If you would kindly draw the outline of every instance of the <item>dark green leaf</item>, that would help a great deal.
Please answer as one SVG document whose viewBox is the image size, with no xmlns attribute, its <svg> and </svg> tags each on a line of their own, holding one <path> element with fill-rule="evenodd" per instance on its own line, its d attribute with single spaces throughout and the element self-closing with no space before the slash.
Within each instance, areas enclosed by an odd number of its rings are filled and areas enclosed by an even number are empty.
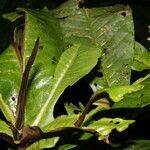
<svg viewBox="0 0 150 150">
<path fill-rule="evenodd" d="M 104 51 L 104 54 L 102 58 L 102 62 L 101 69 L 103 73 L 105 80 L 109 86 L 114 85 L 124 85 L 130 83 L 131 67 L 132 62 L 133 58 L 133 53 L 134 39 L 132 15 L 131 9 L 127 6 L 119 5 L 110 6 L 106 7 L 90 8 L 79 8 L 76 0 L 69 0 L 58 8 L 54 10 L 55 16 L 59 19 L 63 32 L 65 39 L 68 43 L 72 43 L 79 42 L 85 43 L 90 46 L 91 45 L 96 45 L 102 47 Z"/>
</svg>

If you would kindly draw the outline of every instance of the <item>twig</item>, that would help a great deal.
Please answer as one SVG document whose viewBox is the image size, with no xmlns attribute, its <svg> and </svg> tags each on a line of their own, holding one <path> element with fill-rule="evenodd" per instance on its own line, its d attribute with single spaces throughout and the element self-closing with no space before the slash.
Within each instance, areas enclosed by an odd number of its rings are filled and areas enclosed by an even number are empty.
<svg viewBox="0 0 150 150">
<path fill-rule="evenodd" d="M 107 97 L 106 96 L 107 93 L 105 92 L 101 92 L 103 93 L 98 93 L 97 95 L 97 93 L 92 96 L 86 105 L 84 109 L 76 122 L 74 123 L 75 127 L 80 127 L 82 124 L 85 118 L 87 113 L 88 113 L 90 106 L 97 100 L 101 98 Z"/>
</svg>

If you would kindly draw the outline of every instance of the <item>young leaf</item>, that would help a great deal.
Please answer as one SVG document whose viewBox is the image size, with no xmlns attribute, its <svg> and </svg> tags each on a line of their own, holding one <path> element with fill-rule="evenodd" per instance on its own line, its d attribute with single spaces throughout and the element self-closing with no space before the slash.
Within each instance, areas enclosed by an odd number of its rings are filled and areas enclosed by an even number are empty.
<svg viewBox="0 0 150 150">
<path fill-rule="evenodd" d="M 109 135 L 113 129 L 115 129 L 120 132 L 121 132 L 128 128 L 129 125 L 135 122 L 134 120 L 124 120 L 120 118 L 113 118 L 115 119 L 109 118 L 101 118 L 100 120 L 94 121 L 86 127 L 88 128 L 92 128 L 96 130 L 98 133 L 99 131 L 99 140 L 105 139 L 108 138 Z"/>
<path fill-rule="evenodd" d="M 33 125 L 40 125 L 40 127 L 44 127 L 43 126 L 48 124 L 49 122 L 53 120 L 53 112 L 54 106 L 57 101 L 59 97 L 62 93 L 66 87 L 70 86 L 73 84 L 89 72 L 96 64 L 101 53 L 100 48 L 84 47 L 77 44 L 67 49 L 62 55 L 55 71 L 53 84 L 51 89 L 50 94 L 47 100 L 45 100 L 45 102 L 43 106 L 39 112 L 38 112 L 36 117 L 33 123 Z"/>
<path fill-rule="evenodd" d="M 8 122 L 10 122 L 13 126 L 15 123 L 15 119 L 14 115 L 7 104 L 5 102 L 2 98 L 2 96 L 0 93 L 0 109 L 4 115 Z"/>
</svg>

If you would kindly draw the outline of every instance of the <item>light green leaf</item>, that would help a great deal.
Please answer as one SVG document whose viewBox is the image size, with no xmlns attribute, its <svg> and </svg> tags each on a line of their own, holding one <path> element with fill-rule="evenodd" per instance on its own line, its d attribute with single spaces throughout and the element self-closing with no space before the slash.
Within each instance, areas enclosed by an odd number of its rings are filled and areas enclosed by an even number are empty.
<svg viewBox="0 0 150 150">
<path fill-rule="evenodd" d="M 121 132 L 128 128 L 128 126 L 134 122 L 136 121 L 132 120 L 124 120 L 120 118 L 113 118 L 115 119 L 109 118 L 102 118 L 102 119 L 95 121 L 94 121 L 86 127 L 88 128 L 92 128 L 96 130 L 100 134 L 99 139 L 100 140 L 107 138 L 113 129 L 115 129 L 120 132 Z"/>
<path fill-rule="evenodd" d="M 143 47 L 140 43 L 136 42 L 135 41 L 134 54 L 134 59 L 132 67 L 133 70 L 141 71 L 146 69 L 150 69 L 150 54 L 147 49 Z"/>
<path fill-rule="evenodd" d="M 8 135 L 12 137 L 13 137 L 12 131 L 11 130 L 7 123 L 1 120 L 0 121 L 0 134 L 3 133 Z"/>
<path fill-rule="evenodd" d="M 53 121 L 50 123 L 44 128 L 43 127 L 43 132 L 48 132 L 55 129 L 62 127 L 73 127 L 74 125 L 74 123 L 77 119 L 78 115 L 71 115 L 67 116 L 62 116 L 58 117 Z M 46 148 L 50 148 L 54 146 L 55 146 L 55 145 L 59 139 L 61 137 L 52 137 L 48 139 L 43 139 L 34 143 L 30 146 L 29 146 L 27 150 L 41 149 Z"/>
<path fill-rule="evenodd" d="M 25 123 L 28 124 L 32 124 L 41 110 L 42 110 L 45 104 L 48 100 L 51 92 L 53 81 L 54 83 L 53 78 L 55 70 L 61 54 L 64 49 L 64 44 L 63 44 L 61 32 L 59 24 L 49 11 L 45 10 L 41 11 L 33 10 L 25 10 L 26 17 L 25 32 L 25 41 L 24 50 L 26 58 L 24 61 L 26 62 L 31 53 L 31 51 L 34 45 L 34 42 L 39 35 L 40 39 L 40 44 L 43 48 L 39 50 L 32 68 L 31 71 L 30 76 L 27 96 L 26 111 L 26 119 Z M 51 115 L 47 114 L 46 114 L 49 119 L 47 121 L 51 120 Z"/>
<path fill-rule="evenodd" d="M 73 127 L 74 125 L 74 123 L 77 119 L 78 115 L 64 115 L 57 117 L 57 118 L 46 126 L 44 127 L 42 131 L 44 132 L 48 132 L 54 129 L 61 127 Z"/>
<path fill-rule="evenodd" d="M 141 90 L 144 86 L 141 84 L 134 84 L 130 85 L 120 86 L 115 86 L 108 88 L 100 90 L 98 90 L 98 91 L 94 93 L 92 97 L 94 98 L 95 96 L 101 94 L 99 93 L 107 92 L 112 101 L 117 102 L 123 99 L 124 95 L 135 92 Z"/>
<path fill-rule="evenodd" d="M 90 86 L 92 88 L 93 92 L 95 92 L 102 89 L 107 88 L 108 88 L 108 85 L 106 81 L 105 82 L 103 77 L 95 77 L 93 81 L 92 79 L 92 83 L 91 81 Z"/>
<path fill-rule="evenodd" d="M 62 93 L 66 87 L 70 86 L 73 84 L 89 72 L 96 64 L 101 53 L 101 50 L 98 48 L 94 48 L 90 47 L 90 48 L 82 46 L 76 45 L 74 45 L 66 50 L 62 55 L 55 71 L 53 84 L 51 90 L 50 94 L 48 98 L 41 109 L 37 114 L 35 121 L 34 120 L 33 125 L 38 125 L 42 126 L 46 125 L 51 121 L 53 120 L 53 112 L 54 106 L 57 101 L 59 97 Z"/>
<path fill-rule="evenodd" d="M 41 149 L 54 147 L 57 142 L 59 139 L 59 137 L 53 137 L 55 138 L 43 139 L 39 141 L 34 143 L 25 149 L 28 150 L 40 150 Z"/>
<path fill-rule="evenodd" d="M 69 43 L 74 43 L 76 42 L 85 43 L 90 46 L 91 45 L 96 45 L 102 47 L 104 51 L 104 54 L 101 61 L 102 63 L 100 68 L 103 73 L 104 79 L 107 82 L 108 86 L 115 85 L 126 85 L 130 83 L 131 66 L 133 59 L 134 35 L 133 21 L 131 9 L 127 6 L 121 5 L 116 5 L 104 7 L 90 8 L 79 8 L 77 0 L 69 0 L 64 3 L 56 9 L 53 12 L 60 22 L 61 27 L 65 38 L 63 39 Z"/>
<path fill-rule="evenodd" d="M 115 102 L 117 102 L 123 99 L 124 95 L 127 94 L 135 92 L 141 90 L 144 86 L 140 84 L 138 84 L 134 85 L 122 86 L 118 86 L 110 88 L 106 90 L 109 94 L 110 98 Z"/>
<path fill-rule="evenodd" d="M 8 122 L 12 123 L 12 125 L 15 125 L 15 118 L 12 112 L 9 107 L 2 98 L 2 96 L 0 93 L 0 109 L 4 115 Z"/>
<path fill-rule="evenodd" d="M 138 139 L 140 140 L 136 139 L 138 140 L 130 140 L 123 142 L 117 143 L 113 143 L 112 145 L 112 149 L 118 149 L 116 150 L 121 149 L 123 148 L 125 150 L 149 150 L 150 144 L 150 140 L 144 140 Z"/>
<path fill-rule="evenodd" d="M 144 77 L 140 78 L 133 83 L 135 85 L 141 83 L 150 78 L 150 73 L 148 74 Z"/>
<path fill-rule="evenodd" d="M 0 92 L 3 96 L 3 98 L 5 102 L 10 108 L 14 114 L 15 117 L 16 108 L 17 98 L 22 75 L 18 59 L 16 54 L 15 51 L 14 47 L 11 44 L 8 48 L 3 51 L 0 55 Z"/>
<path fill-rule="evenodd" d="M 141 78 L 134 83 L 134 85 L 141 83 L 143 86 L 144 84 L 144 88 L 136 92 L 129 94 L 125 95 L 123 99 L 122 100 L 118 102 L 113 105 L 113 108 L 140 108 L 150 104 L 150 98 L 149 100 L 150 94 L 150 73 L 149 75 L 145 76 L 147 77 Z"/>
</svg>

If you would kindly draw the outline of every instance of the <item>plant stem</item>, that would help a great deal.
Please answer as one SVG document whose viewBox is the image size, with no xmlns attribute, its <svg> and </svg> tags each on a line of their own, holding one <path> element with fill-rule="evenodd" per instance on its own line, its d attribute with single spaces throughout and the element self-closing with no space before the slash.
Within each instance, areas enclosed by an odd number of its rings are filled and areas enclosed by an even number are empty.
<svg viewBox="0 0 150 150">
<path fill-rule="evenodd" d="M 17 104 L 17 112 L 16 121 L 15 125 L 16 129 L 20 130 L 23 127 L 24 123 L 24 114 L 25 106 L 26 94 L 28 82 L 29 73 L 31 69 L 33 63 L 35 59 L 39 46 L 39 39 L 38 37 L 36 41 L 30 57 L 25 68 L 25 70 L 22 77 L 22 80 L 19 93 Z"/>
<path fill-rule="evenodd" d="M 86 114 L 87 114 L 90 107 L 94 101 L 94 100 L 95 99 L 91 98 L 86 105 L 84 109 L 76 122 L 74 123 L 75 127 L 80 127 L 82 124 L 85 118 Z"/>
<path fill-rule="evenodd" d="M 41 137 L 42 137 L 42 139 L 50 138 L 51 137 L 55 137 L 59 136 L 68 135 L 74 132 L 78 132 L 83 133 L 83 132 L 92 134 L 97 137 L 99 136 L 99 134 L 96 130 L 88 128 L 88 129 L 81 128 L 77 127 L 60 127 L 62 128 L 57 128 L 49 132 L 45 133 L 43 133 Z"/>
<path fill-rule="evenodd" d="M 88 113 L 90 107 L 96 100 L 106 97 L 108 97 L 108 94 L 105 92 L 101 92 L 103 93 L 99 93 L 93 94 L 93 95 L 88 102 L 85 107 L 78 119 L 75 123 L 74 122 L 75 127 L 80 127 L 82 124 L 85 118 L 87 113 Z"/>
</svg>

